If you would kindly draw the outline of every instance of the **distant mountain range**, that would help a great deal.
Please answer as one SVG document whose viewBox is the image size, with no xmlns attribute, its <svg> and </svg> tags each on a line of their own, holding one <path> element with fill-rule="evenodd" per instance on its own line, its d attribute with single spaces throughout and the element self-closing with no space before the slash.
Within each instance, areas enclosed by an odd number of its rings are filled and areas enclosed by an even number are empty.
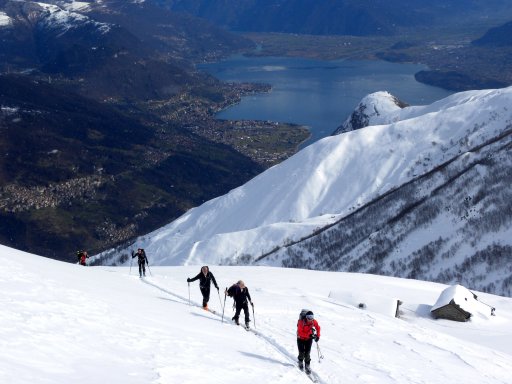
<svg viewBox="0 0 512 384">
<path fill-rule="evenodd" d="M 510 3 L 505 0 L 478 1 L 442 0 L 433 0 L 426 3 L 420 0 L 403 1 L 399 0 L 333 0 L 329 1 L 307 0 L 226 0 L 221 2 L 213 0 L 153 0 L 158 4 L 167 8 L 207 19 L 213 23 L 236 31 L 297 33 L 302 34 L 337 35 L 354 35 L 358 36 L 377 35 L 388 35 L 396 33 L 402 28 L 441 25 L 449 20 L 460 22 L 465 19 L 472 20 L 498 15 L 504 10 L 508 10 Z"/>
<path fill-rule="evenodd" d="M 478 46 L 488 46 L 493 47 L 508 46 L 512 46 L 512 21 L 500 26 L 495 28 L 491 28 L 485 35 L 478 39 L 473 41 L 472 44 Z"/>
<path fill-rule="evenodd" d="M 245 264 L 268 265 L 338 271 L 365 272 L 448 283 L 458 282 L 475 289 L 505 295 L 512 295 L 512 273 L 509 267 L 512 248 L 511 164 L 512 126 L 512 88 L 497 90 L 473 91 L 456 94 L 427 106 L 407 106 L 388 93 L 382 92 L 366 97 L 341 130 L 345 133 L 320 140 L 224 196 L 206 202 L 159 230 L 140 238 L 129 247 L 116 249 L 97 256 L 97 263 L 124 263 L 131 248 L 144 247 L 156 265 Z"/>
<path fill-rule="evenodd" d="M 252 46 L 252 42 L 214 27 L 203 21 L 187 16 L 177 16 L 160 8 L 152 8 L 150 4 L 111 0 L 101 2 L 81 3 L 81 8 L 76 8 L 76 2 L 56 1 L 40 2 L 3 0 L 0 4 L 0 9 L 8 20 L 0 30 L 2 49 L 0 53 L 0 67 L 4 72 L 35 71 L 41 74 L 68 78 L 67 82 L 75 80 L 72 84 L 74 91 L 102 100 L 106 98 L 141 100 L 165 97 L 175 94 L 185 86 L 189 87 L 202 82 L 193 72 L 192 62 L 219 57 L 235 50 Z"/>
</svg>

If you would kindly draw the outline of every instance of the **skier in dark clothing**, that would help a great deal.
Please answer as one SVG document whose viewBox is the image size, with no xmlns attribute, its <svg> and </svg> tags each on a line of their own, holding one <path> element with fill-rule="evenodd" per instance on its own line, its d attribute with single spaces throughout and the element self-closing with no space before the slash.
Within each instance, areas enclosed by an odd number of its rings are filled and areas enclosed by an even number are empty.
<svg viewBox="0 0 512 384">
<path fill-rule="evenodd" d="M 297 325 L 297 344 L 299 353 L 298 356 L 298 362 L 300 370 L 304 369 L 304 361 L 305 363 L 305 370 L 307 374 L 311 373 L 310 364 L 311 359 L 310 354 L 313 340 L 318 343 L 320 336 L 320 327 L 318 323 L 314 318 L 314 315 L 312 311 L 305 312 L 304 316 L 299 318 Z"/>
<path fill-rule="evenodd" d="M 199 285 L 201 293 L 203 297 L 203 309 L 208 310 L 208 303 L 210 296 L 210 291 L 211 283 L 212 281 L 215 287 L 219 292 L 219 287 L 213 274 L 209 270 L 209 266 L 203 266 L 198 274 L 193 278 L 187 278 L 188 283 L 195 281 L 199 279 Z"/>
<path fill-rule="evenodd" d="M 136 257 L 138 257 L 139 276 L 141 277 L 145 276 L 145 265 L 149 265 L 147 257 L 145 252 L 144 249 L 138 248 L 137 252 L 135 253 L 134 254 L 132 250 L 132 259 Z"/>
<path fill-rule="evenodd" d="M 249 313 L 248 302 L 250 302 L 251 306 L 254 306 L 248 289 L 242 280 L 240 280 L 235 284 L 233 284 L 230 288 L 225 291 L 225 294 L 233 298 L 235 307 L 235 314 L 232 319 L 239 325 L 239 317 L 242 309 L 244 310 L 245 320 L 245 325 L 248 329 L 250 320 Z"/>
</svg>

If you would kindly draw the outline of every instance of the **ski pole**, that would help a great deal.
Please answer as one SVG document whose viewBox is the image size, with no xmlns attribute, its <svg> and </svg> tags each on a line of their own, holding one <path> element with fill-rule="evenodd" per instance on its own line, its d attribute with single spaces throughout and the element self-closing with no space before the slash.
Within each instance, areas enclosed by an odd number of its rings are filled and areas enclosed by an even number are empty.
<svg viewBox="0 0 512 384">
<path fill-rule="evenodd" d="M 131 275 L 131 271 L 133 259 L 133 255 L 134 253 L 132 249 L 131 255 L 132 253 L 132 257 L 130 261 L 130 270 L 129 274 Z"/>
<path fill-rule="evenodd" d="M 256 322 L 254 310 L 254 305 L 251 301 L 252 310 L 253 314 L 254 324 L 255 330 L 256 328 Z"/>
<path fill-rule="evenodd" d="M 217 287 L 218 292 L 219 302 L 220 303 L 220 307 L 222 307 L 222 302 L 220 298 L 220 293 L 218 288 Z"/>
<path fill-rule="evenodd" d="M 225 306 L 227 294 L 226 295 L 227 290 L 227 286 L 226 289 L 225 294 L 224 305 L 222 307 L 222 321 L 221 321 L 223 324 L 224 312 Z"/>
<path fill-rule="evenodd" d="M 151 278 L 152 276 L 152 274 L 150 269 L 149 264 L 147 264 L 148 270 L 149 271 Z"/>
<path fill-rule="evenodd" d="M 321 363 L 321 359 L 325 358 L 324 357 L 322 353 L 321 352 L 318 342 L 316 342 L 318 355 L 319 363 Z"/>
<path fill-rule="evenodd" d="M 190 292 L 190 282 L 188 282 L 188 290 L 189 302 L 189 306 L 191 305 Z"/>
</svg>

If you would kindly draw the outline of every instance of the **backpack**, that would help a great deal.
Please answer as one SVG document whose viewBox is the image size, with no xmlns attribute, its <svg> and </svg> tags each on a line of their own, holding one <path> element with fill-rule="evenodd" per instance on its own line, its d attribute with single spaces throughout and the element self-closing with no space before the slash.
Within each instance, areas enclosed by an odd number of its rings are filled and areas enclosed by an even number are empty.
<svg viewBox="0 0 512 384">
<path fill-rule="evenodd" d="M 305 320 L 306 316 L 306 314 L 309 312 L 313 312 L 308 309 L 302 309 L 299 316 L 299 320 Z"/>
<path fill-rule="evenodd" d="M 227 291 L 227 295 L 230 297 L 234 297 L 236 292 L 237 287 L 238 287 L 236 283 L 234 283 Z"/>
</svg>

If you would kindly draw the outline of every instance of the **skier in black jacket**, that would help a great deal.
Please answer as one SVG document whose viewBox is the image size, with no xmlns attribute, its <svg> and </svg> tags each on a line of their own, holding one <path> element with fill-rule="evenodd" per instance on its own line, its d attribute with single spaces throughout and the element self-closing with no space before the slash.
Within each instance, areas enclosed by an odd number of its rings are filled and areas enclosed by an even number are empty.
<svg viewBox="0 0 512 384">
<path fill-rule="evenodd" d="M 145 265 L 149 265 L 147 257 L 145 252 L 144 249 L 138 248 L 137 253 L 134 254 L 132 250 L 132 260 L 134 257 L 138 257 L 138 259 L 139 273 L 140 277 L 145 277 Z"/>
<path fill-rule="evenodd" d="M 193 278 L 187 278 L 187 282 L 189 283 L 199 279 L 199 285 L 201 293 L 203 297 L 203 309 L 208 310 L 208 303 L 210 296 L 210 290 L 212 280 L 215 287 L 219 292 L 219 288 L 215 278 L 213 274 L 209 270 L 209 266 L 203 266 L 198 274 Z"/>
<path fill-rule="evenodd" d="M 230 288 L 225 291 L 225 294 L 231 297 L 233 297 L 235 306 L 235 314 L 232 319 L 239 325 L 239 317 L 242 309 L 244 310 L 245 320 L 245 325 L 248 329 L 250 320 L 249 314 L 248 303 L 249 301 L 253 307 L 254 306 L 248 289 L 242 280 L 240 280 L 235 284 L 233 284 Z"/>
</svg>

